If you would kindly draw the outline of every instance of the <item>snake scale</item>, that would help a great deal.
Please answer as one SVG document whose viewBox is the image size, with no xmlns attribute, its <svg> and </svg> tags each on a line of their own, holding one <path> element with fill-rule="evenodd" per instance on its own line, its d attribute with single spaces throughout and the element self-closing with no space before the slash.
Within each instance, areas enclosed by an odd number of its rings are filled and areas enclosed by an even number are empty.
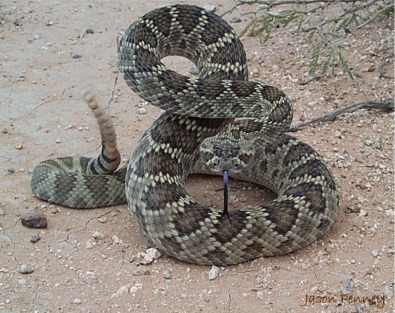
<svg viewBox="0 0 395 313">
<path fill-rule="evenodd" d="M 322 159 L 310 146 L 284 133 L 288 129 L 292 119 L 292 107 L 286 95 L 277 88 L 248 80 L 245 50 L 232 28 L 218 16 L 197 6 L 185 5 L 172 5 L 149 12 L 126 29 L 118 44 L 118 67 L 128 86 L 142 98 L 165 111 L 143 135 L 126 166 L 116 170 L 120 160 L 114 128 L 111 121 L 98 106 L 95 97 L 87 93 L 84 97 L 97 118 L 102 136 L 103 150 L 99 158 L 69 157 L 41 162 L 33 171 L 32 182 L 33 195 L 44 200 L 75 208 L 88 208 L 113 205 L 127 201 L 130 212 L 151 242 L 168 255 L 189 263 L 227 265 L 235 264 L 263 256 L 283 255 L 302 248 L 322 237 L 334 223 L 338 207 L 338 196 L 334 178 Z M 252 163 L 233 177 L 269 187 L 279 196 L 271 202 L 254 207 L 246 207 L 229 213 L 229 219 L 221 219 L 221 210 L 199 204 L 184 190 L 185 180 L 192 173 L 208 173 L 207 167 L 199 156 L 199 149 L 204 139 L 232 131 L 253 141 L 255 152 Z M 199 78 L 186 77 L 166 68 L 160 60 L 169 55 L 183 56 L 195 63 L 200 73 Z"/>
</svg>

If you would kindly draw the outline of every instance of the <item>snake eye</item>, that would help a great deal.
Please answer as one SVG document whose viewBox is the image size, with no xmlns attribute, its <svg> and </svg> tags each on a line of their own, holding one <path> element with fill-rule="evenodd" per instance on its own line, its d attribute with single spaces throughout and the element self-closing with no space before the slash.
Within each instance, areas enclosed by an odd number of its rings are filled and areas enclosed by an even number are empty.
<svg viewBox="0 0 395 313">
<path fill-rule="evenodd" d="M 223 151 L 219 146 L 214 146 L 213 149 L 212 148 L 214 154 L 219 157 L 220 156 L 222 155 Z"/>
<path fill-rule="evenodd" d="M 233 148 L 231 151 L 231 155 L 232 157 L 236 157 L 238 156 L 240 152 L 240 148 Z"/>
</svg>

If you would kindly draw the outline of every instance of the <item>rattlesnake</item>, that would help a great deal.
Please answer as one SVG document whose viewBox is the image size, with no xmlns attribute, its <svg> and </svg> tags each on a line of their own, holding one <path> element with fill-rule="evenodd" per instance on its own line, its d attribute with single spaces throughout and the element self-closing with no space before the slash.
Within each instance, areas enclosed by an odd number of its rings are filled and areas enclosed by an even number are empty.
<svg viewBox="0 0 395 313">
<path fill-rule="evenodd" d="M 333 224 L 338 207 L 338 197 L 334 178 L 322 159 L 310 146 L 284 133 L 292 121 L 292 108 L 286 95 L 276 88 L 247 80 L 248 73 L 244 49 L 232 28 L 218 16 L 199 7 L 187 5 L 173 5 L 151 11 L 134 23 L 125 31 L 118 44 L 118 66 L 126 82 L 141 98 L 167 111 L 144 133 L 126 166 L 112 174 L 107 174 L 119 165 L 119 154 L 116 149 L 115 134 L 111 122 L 97 105 L 95 98 L 87 94 L 86 100 L 95 113 L 101 128 L 103 147 L 102 155 L 98 159 L 66 158 L 41 162 L 33 171 L 32 190 L 36 196 L 48 201 L 79 208 L 113 205 L 127 200 L 130 211 L 146 235 L 161 251 L 180 260 L 198 264 L 230 265 L 260 257 L 286 254 L 301 248 L 322 237 Z M 254 142 L 255 153 L 253 163 L 234 177 L 267 186 L 278 194 L 277 198 L 269 203 L 230 212 L 229 219 L 221 219 L 221 211 L 198 203 L 186 192 L 184 186 L 187 176 L 192 173 L 207 173 L 207 167 L 199 157 L 199 147 L 205 139 L 233 129 Z M 186 77 L 167 69 L 160 60 L 167 55 L 178 55 L 188 58 L 196 64 L 200 72 L 200 78 Z M 234 120 L 237 116 L 249 119 Z"/>
</svg>

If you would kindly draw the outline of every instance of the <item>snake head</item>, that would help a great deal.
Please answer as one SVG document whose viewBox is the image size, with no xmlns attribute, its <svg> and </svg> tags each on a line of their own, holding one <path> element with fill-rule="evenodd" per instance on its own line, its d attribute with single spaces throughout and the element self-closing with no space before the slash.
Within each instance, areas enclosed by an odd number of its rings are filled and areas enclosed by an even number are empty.
<svg viewBox="0 0 395 313">
<path fill-rule="evenodd" d="M 252 160 L 255 153 L 255 149 L 253 143 L 242 138 L 236 138 L 227 132 L 228 133 L 221 133 L 217 136 L 206 138 L 202 143 L 200 147 L 200 156 L 210 170 L 217 173 L 221 173 L 224 171 L 238 173 L 245 169 Z"/>
</svg>

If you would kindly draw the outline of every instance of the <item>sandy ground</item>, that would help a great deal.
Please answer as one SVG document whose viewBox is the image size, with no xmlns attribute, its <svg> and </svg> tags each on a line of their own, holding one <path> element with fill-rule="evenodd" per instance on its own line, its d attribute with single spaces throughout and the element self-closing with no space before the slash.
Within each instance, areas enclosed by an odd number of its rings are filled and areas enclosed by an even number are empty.
<svg viewBox="0 0 395 313">
<path fill-rule="evenodd" d="M 394 312 L 394 247 L 393 114 L 366 109 L 345 115 L 332 122 L 298 131 L 295 135 L 313 146 L 324 156 L 335 175 L 340 191 L 340 210 L 337 223 L 325 238 L 300 251 L 287 256 L 254 260 L 240 265 L 219 269 L 219 277 L 209 281 L 210 268 L 185 264 L 163 256 L 149 265 L 140 265 L 133 260 L 137 253 L 146 251 L 150 246 L 128 211 L 126 205 L 95 210 L 73 210 L 42 202 L 32 196 L 30 189 L 30 173 L 38 162 L 45 159 L 75 154 L 93 156 L 99 152 L 100 142 L 94 119 L 79 95 L 86 86 L 95 89 L 103 106 L 109 101 L 116 74 L 116 37 L 133 21 L 147 11 L 170 3 L 166 1 L 18 1 L 0 3 L 0 84 L 1 88 L 0 107 L 0 312 Z M 295 122 L 308 119 L 333 109 L 365 99 L 393 99 L 393 80 L 377 78 L 380 61 L 392 52 L 393 27 L 380 26 L 372 25 L 363 30 L 354 30 L 346 39 L 345 50 L 356 78 L 353 82 L 339 70 L 324 81 L 313 81 L 304 86 L 298 83 L 308 78 L 309 47 L 307 41 L 287 31 L 279 31 L 262 47 L 257 38 L 243 37 L 252 78 L 278 86 L 289 95 L 295 106 Z M 120 78 L 115 89 L 115 97 L 110 109 L 119 134 L 119 144 L 125 161 L 144 131 L 161 112 L 157 109 L 140 101 Z M 198 176 L 188 182 L 192 194 L 205 203 L 221 205 L 220 180 Z M 232 205 L 249 204 L 266 193 L 254 186 L 249 188 L 232 181 Z M 20 216 L 32 208 L 42 208 L 48 219 L 48 228 L 41 230 L 27 228 L 21 225 Z M 191 62 L 172 59 L 167 63 L 185 75 L 189 72 Z M 230 1 L 211 1 L 220 13 L 230 8 Z M 241 30 L 248 20 L 243 17 L 240 23 L 232 23 L 236 30 Z M 29 274 L 20 273 L 21 265 L 34 270 Z M 137 114 L 138 107 L 144 107 L 148 114 Z M 31 238 L 38 235 L 41 239 L 33 244 Z M 240 13 L 225 16 L 229 20 Z M 207 4 L 202 1 L 194 1 L 199 5 Z M 393 75 L 393 63 L 388 70 Z"/>
</svg>

